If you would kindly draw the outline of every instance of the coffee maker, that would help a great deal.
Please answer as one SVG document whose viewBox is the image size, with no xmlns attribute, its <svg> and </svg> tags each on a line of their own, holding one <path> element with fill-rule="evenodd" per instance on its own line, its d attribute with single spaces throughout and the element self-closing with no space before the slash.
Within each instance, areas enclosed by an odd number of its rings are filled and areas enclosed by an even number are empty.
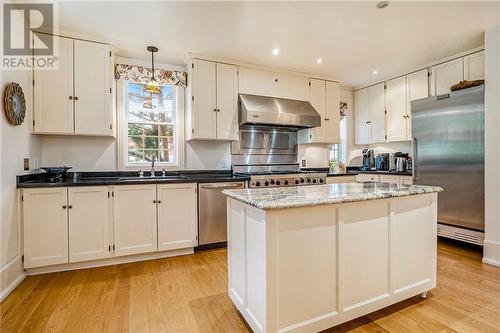
<svg viewBox="0 0 500 333">
<path fill-rule="evenodd" d="M 362 163 L 361 170 L 370 170 L 374 168 L 375 164 L 374 157 L 374 153 L 373 149 L 363 149 L 362 154 Z"/>
</svg>

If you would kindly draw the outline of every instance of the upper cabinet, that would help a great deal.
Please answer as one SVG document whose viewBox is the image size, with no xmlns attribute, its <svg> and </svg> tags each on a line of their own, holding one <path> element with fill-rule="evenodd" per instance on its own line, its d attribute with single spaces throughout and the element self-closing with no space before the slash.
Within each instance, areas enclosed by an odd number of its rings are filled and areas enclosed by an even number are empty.
<svg viewBox="0 0 500 333">
<path fill-rule="evenodd" d="M 197 59 L 194 59 L 189 67 L 188 80 L 188 86 L 187 109 L 188 113 L 186 119 L 187 139 L 238 140 L 238 114 L 237 110 L 238 90 L 238 71 L 236 66 Z"/>
<path fill-rule="evenodd" d="M 34 70 L 33 75 L 34 118 L 33 123 L 33 132 L 40 134 L 67 134 L 109 136 L 115 136 L 112 84 L 113 77 L 112 54 L 110 45 L 54 36 L 54 40 L 58 45 L 59 49 L 57 70 Z M 39 40 L 34 39 L 35 49 Z"/>
<path fill-rule="evenodd" d="M 299 137 L 298 139 L 300 144 L 313 143 L 338 143 L 340 139 L 339 137 L 340 129 L 340 123 L 339 98 L 340 92 L 339 83 L 316 79 L 311 79 L 309 87 L 309 101 L 311 104 L 321 117 L 321 125 L 313 128 L 299 131 Z"/>
<path fill-rule="evenodd" d="M 386 100 L 387 122 L 387 141 L 402 141 L 407 140 L 407 119 L 408 115 L 407 104 L 407 96 L 406 77 L 403 76 L 398 78 L 393 79 L 386 82 Z"/>
<path fill-rule="evenodd" d="M 247 94 L 284 98 L 298 100 L 309 100 L 309 79 L 305 77 L 294 75 L 264 71 L 255 69 L 245 68 L 239 68 L 239 92 Z"/>
<path fill-rule="evenodd" d="M 480 80 L 484 79 L 484 62 L 485 60 L 484 55 L 484 51 L 479 51 L 481 52 L 474 53 L 464 57 L 463 59 L 464 67 L 464 80 Z"/>
<path fill-rule="evenodd" d="M 384 83 L 380 83 L 373 86 L 355 91 L 354 95 L 355 119 L 355 144 L 367 144 L 385 142 L 385 93 Z"/>
<path fill-rule="evenodd" d="M 464 75 L 463 72 L 463 58 L 453 60 L 431 67 L 431 75 L 430 79 L 431 87 L 431 95 L 435 96 L 449 93 L 451 86 L 458 83 L 463 80 Z"/>
</svg>

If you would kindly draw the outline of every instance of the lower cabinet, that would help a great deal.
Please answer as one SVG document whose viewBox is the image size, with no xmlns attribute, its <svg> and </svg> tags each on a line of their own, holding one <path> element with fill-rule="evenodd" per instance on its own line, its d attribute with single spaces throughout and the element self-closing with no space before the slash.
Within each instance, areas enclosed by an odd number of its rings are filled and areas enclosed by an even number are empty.
<svg viewBox="0 0 500 333">
<path fill-rule="evenodd" d="M 102 259 L 112 256 L 112 223 L 109 194 L 111 189 L 107 186 L 97 186 L 93 187 L 74 187 L 68 188 L 69 240 L 69 262 L 75 262 Z"/>
<path fill-rule="evenodd" d="M 326 178 L 326 184 L 344 183 L 355 182 L 356 182 L 356 176 L 352 175 L 352 176 L 343 175 L 345 176 L 331 176 Z"/>
<path fill-rule="evenodd" d="M 114 187 L 114 196 L 113 200 L 114 220 L 115 254 L 117 256 L 134 254 L 157 251 L 157 234 L 156 211 L 156 184 L 149 185 L 120 185 Z"/>
<path fill-rule="evenodd" d="M 356 176 L 356 181 L 361 182 L 371 181 L 378 182 L 379 180 L 379 175 L 373 174 L 359 174 L 357 175 Z"/>
<path fill-rule="evenodd" d="M 177 184 L 163 184 L 71 187 L 26 189 L 22 190 L 22 203 L 24 230 L 24 244 L 25 268 L 30 268 L 103 259 L 111 257 L 178 249 L 191 248 L 197 245 L 197 202 L 196 183 L 179 183 Z"/>
<path fill-rule="evenodd" d="M 24 189 L 22 195 L 23 205 L 24 231 L 24 266 L 27 268 L 59 264 L 68 263 L 68 223 L 67 200 L 67 188 L 42 188 L 40 189 Z"/>
<path fill-rule="evenodd" d="M 172 184 L 158 185 L 158 251 L 193 247 L 197 245 L 197 206 L 196 183 L 181 183 L 177 184 Z"/>
</svg>

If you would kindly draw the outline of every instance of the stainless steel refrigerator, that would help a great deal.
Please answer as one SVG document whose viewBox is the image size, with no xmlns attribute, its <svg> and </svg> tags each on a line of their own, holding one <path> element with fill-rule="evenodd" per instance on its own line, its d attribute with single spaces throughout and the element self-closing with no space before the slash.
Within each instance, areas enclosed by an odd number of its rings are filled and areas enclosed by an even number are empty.
<svg viewBox="0 0 500 333">
<path fill-rule="evenodd" d="M 446 94 L 413 101 L 411 106 L 414 170 L 414 184 L 441 186 L 445 191 L 438 194 L 438 233 L 446 237 L 459 239 L 471 243 L 482 244 L 484 236 L 484 85 Z"/>
</svg>

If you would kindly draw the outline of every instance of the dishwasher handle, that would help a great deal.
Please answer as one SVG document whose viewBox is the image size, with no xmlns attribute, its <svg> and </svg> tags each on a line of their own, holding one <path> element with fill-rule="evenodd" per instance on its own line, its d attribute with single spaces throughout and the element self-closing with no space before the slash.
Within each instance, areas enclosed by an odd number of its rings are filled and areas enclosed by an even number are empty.
<svg viewBox="0 0 500 333">
<path fill-rule="evenodd" d="M 244 184 L 242 183 L 236 183 L 226 184 L 222 183 L 224 184 L 211 184 L 201 185 L 200 187 L 203 189 L 227 189 L 240 188 L 244 186 Z"/>
</svg>

